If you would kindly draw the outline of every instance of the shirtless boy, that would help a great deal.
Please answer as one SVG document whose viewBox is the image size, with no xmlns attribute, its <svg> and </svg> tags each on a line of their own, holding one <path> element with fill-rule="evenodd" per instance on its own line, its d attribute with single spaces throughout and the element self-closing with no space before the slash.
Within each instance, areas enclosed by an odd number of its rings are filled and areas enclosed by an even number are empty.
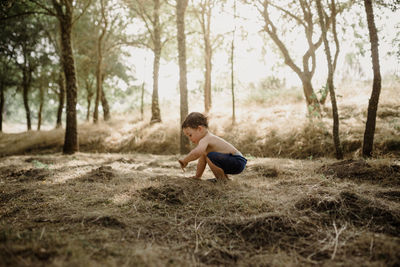
<svg viewBox="0 0 400 267">
<path fill-rule="evenodd" d="M 187 156 L 179 160 L 180 165 L 183 170 L 188 164 L 190 162 L 198 159 L 196 174 L 195 176 L 190 178 L 202 179 L 201 178 L 207 164 L 215 176 L 219 180 L 228 180 L 228 174 L 238 174 L 242 172 L 246 165 L 247 161 L 240 152 L 231 144 L 219 137 L 214 135 L 208 131 L 208 123 L 207 119 L 203 114 L 196 112 L 191 112 L 186 118 L 182 125 L 182 129 L 184 133 L 190 140 L 192 142 L 197 145 Z"/>
</svg>

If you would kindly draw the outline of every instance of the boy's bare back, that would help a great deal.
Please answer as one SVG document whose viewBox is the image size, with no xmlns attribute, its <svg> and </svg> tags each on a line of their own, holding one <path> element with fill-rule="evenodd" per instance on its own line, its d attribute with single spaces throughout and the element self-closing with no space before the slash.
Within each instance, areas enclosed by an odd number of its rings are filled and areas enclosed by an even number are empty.
<svg viewBox="0 0 400 267">
<path fill-rule="evenodd" d="M 209 132 L 200 140 L 199 145 L 203 142 L 207 145 L 205 150 L 207 153 L 212 152 L 217 152 L 227 154 L 241 154 L 234 146 L 223 139 Z"/>
</svg>

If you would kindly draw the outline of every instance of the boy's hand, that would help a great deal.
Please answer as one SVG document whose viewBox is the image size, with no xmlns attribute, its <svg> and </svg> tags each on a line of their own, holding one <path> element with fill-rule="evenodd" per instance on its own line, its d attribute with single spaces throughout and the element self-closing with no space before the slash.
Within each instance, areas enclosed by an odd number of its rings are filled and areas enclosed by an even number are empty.
<svg viewBox="0 0 400 267">
<path fill-rule="evenodd" d="M 186 167 L 188 163 L 187 163 L 182 160 L 178 160 L 179 163 L 183 171 L 185 172 L 185 167 Z"/>
</svg>

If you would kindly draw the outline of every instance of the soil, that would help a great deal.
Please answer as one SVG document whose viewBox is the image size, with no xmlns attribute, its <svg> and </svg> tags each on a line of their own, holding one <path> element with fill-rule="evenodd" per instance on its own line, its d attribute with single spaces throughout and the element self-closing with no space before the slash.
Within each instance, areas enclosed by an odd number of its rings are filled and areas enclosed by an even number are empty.
<svg viewBox="0 0 400 267">
<path fill-rule="evenodd" d="M 27 155 L 0 157 L 0 266 L 177 266 L 235 265 L 242 266 L 322 266 L 340 265 L 369 266 L 397 266 L 400 262 L 400 163 L 396 158 L 371 160 L 355 159 L 336 161 L 330 159 L 302 160 L 259 158 L 249 157 L 247 169 L 226 183 L 212 183 L 206 180 L 213 177 L 208 168 L 200 181 L 188 178 L 195 172 L 195 162 L 189 165 L 186 172 L 182 172 L 175 155 L 163 156 L 140 154 L 118 154 L 78 153 L 74 155 L 64 155 L 57 153 L 46 155 Z"/>
</svg>

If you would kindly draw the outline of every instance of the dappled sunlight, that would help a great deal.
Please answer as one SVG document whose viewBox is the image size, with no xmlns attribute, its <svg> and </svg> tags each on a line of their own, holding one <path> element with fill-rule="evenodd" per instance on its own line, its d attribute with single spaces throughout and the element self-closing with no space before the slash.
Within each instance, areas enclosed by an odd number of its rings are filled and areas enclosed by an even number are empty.
<svg viewBox="0 0 400 267">
<path fill-rule="evenodd" d="M 400 261 L 400 95 L 398 29 L 400 18 L 396 12 L 400 7 L 390 1 L 373 3 L 374 13 L 369 12 L 371 2 L 345 4 L 333 1 L 285 1 L 194 0 L 184 1 L 112 0 L 90 1 L 36 1 L 1 2 L 0 64 L 0 265 L 13 266 L 328 266 L 397 266 Z M 375 47 L 374 29 L 379 34 L 380 96 L 371 139 L 368 135 L 372 99 L 377 88 L 372 81 L 378 57 Z M 186 147 L 193 150 L 184 156 L 182 122 L 193 111 L 201 126 L 185 121 L 185 132 L 193 142 Z M 230 163 L 220 168 L 210 152 L 231 153 L 218 156 L 242 161 L 240 168 Z M 332 58 L 339 51 L 334 73 L 328 72 L 328 41 Z M 371 153 L 364 149 L 368 143 L 374 146 Z M 331 98 L 327 85 L 337 94 Z M 370 27 L 372 18 L 377 27 Z"/>
</svg>

